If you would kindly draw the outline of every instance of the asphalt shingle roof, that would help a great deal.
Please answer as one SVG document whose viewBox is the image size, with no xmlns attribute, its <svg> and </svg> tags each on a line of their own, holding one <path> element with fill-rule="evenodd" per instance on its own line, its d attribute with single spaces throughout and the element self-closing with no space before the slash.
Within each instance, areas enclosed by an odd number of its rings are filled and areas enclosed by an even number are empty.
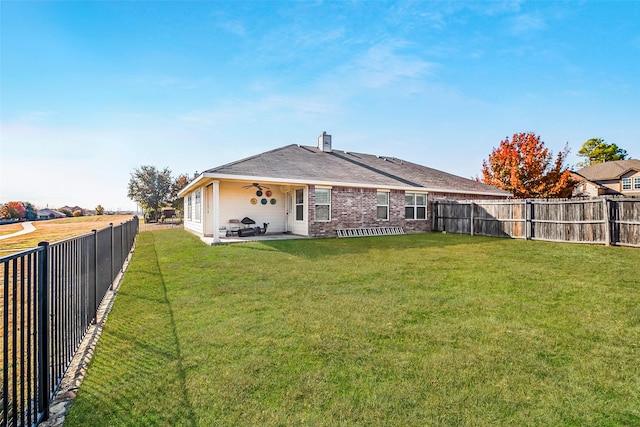
<svg viewBox="0 0 640 427">
<path fill-rule="evenodd" d="M 292 144 L 205 171 L 208 174 L 236 175 L 280 179 L 308 180 L 310 182 L 334 182 L 388 186 L 427 188 L 432 190 L 447 191 L 502 194 L 508 197 L 508 193 L 492 186 L 396 158 L 334 150 L 330 152 L 324 152 L 315 147 Z"/>
<path fill-rule="evenodd" d="M 640 160 L 632 159 L 622 160 L 599 163 L 590 165 L 575 172 L 590 181 L 599 181 L 619 179 L 621 175 L 630 170 L 635 170 L 640 171 Z"/>
</svg>

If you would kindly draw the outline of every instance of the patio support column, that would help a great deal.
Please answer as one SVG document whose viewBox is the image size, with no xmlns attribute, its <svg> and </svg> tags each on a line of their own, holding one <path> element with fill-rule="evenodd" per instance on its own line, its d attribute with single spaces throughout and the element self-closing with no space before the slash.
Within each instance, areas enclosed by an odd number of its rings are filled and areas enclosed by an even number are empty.
<svg viewBox="0 0 640 427">
<path fill-rule="evenodd" d="M 213 184 L 213 243 L 215 244 L 220 243 L 220 235 L 219 230 L 220 226 L 219 203 L 219 181 L 214 179 Z"/>
</svg>

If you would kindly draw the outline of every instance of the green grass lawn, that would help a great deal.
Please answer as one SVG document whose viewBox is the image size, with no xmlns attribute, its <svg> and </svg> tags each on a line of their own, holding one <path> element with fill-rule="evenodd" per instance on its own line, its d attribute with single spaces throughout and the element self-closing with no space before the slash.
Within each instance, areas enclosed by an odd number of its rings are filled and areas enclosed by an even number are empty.
<svg viewBox="0 0 640 427">
<path fill-rule="evenodd" d="M 104 425 L 267 426 L 297 425 L 320 426 L 599 426 L 640 425 L 640 250 L 439 234 L 410 235 L 364 238 L 277 241 L 209 247 L 182 230 L 140 233 L 134 256 L 101 337 L 86 377 L 64 426 Z"/>
</svg>

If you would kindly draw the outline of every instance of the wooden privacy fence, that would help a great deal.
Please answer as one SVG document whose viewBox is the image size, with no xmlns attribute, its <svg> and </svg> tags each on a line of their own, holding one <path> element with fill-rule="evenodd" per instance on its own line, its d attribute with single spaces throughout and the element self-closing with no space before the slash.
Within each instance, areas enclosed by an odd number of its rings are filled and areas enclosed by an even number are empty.
<svg viewBox="0 0 640 427">
<path fill-rule="evenodd" d="M 572 242 L 640 247 L 640 198 L 619 198 L 602 197 L 589 199 L 545 199 L 453 201 L 433 201 L 433 230 L 464 234 L 494 236 L 562 242 Z"/>
</svg>

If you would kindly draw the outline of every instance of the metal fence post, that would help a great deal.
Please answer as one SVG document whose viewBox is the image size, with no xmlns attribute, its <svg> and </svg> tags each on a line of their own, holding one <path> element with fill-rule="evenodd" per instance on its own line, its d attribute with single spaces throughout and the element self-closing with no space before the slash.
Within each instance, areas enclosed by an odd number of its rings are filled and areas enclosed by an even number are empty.
<svg viewBox="0 0 640 427">
<path fill-rule="evenodd" d="M 124 261 L 126 257 L 125 253 L 126 245 L 125 239 L 124 232 L 125 223 L 121 223 L 120 227 L 121 241 L 121 256 L 119 261 L 120 265 L 120 272 L 124 272 Z"/>
<path fill-rule="evenodd" d="M 49 300 L 48 296 L 49 288 L 49 267 L 48 263 L 49 251 L 49 242 L 41 242 L 37 245 L 42 249 L 38 253 L 38 312 L 38 357 L 39 395 L 40 410 L 43 414 L 43 420 L 47 420 L 49 416 L 49 405 L 50 401 L 49 384 L 50 357 L 49 340 Z"/>
<path fill-rule="evenodd" d="M 113 255 L 114 253 L 114 238 L 113 223 L 109 223 L 110 231 L 110 246 L 111 256 L 110 271 L 111 291 L 113 288 L 113 284 L 115 273 L 114 261 L 115 262 Z"/>
<path fill-rule="evenodd" d="M 98 298 L 98 278 L 99 274 L 98 269 L 98 258 L 99 260 L 98 251 L 98 237 L 97 230 L 93 228 L 92 232 L 94 236 L 94 261 L 93 259 L 94 265 L 94 312 L 92 313 L 93 319 L 92 323 L 93 325 L 97 324 Z"/>
</svg>

